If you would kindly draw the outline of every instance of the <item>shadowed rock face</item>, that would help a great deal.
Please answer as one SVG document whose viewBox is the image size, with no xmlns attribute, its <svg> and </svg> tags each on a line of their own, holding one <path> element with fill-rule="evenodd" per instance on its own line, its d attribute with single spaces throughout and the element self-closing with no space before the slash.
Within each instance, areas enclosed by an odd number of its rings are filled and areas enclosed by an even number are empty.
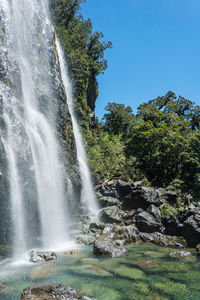
<svg viewBox="0 0 200 300">
<path fill-rule="evenodd" d="M 85 296 L 80 296 L 76 290 L 72 288 L 67 286 L 63 286 L 59 284 L 53 283 L 54 284 L 42 285 L 39 284 L 33 285 L 23 290 L 21 297 L 21 299 L 26 300 L 96 300 Z"/>
</svg>

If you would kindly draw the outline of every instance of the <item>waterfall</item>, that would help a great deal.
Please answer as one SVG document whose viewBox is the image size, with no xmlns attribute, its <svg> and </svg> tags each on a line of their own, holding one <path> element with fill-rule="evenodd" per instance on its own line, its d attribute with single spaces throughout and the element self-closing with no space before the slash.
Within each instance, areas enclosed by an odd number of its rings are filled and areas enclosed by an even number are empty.
<svg viewBox="0 0 200 300">
<path fill-rule="evenodd" d="M 0 131 L 1 135 L 1 140 L 7 161 L 7 170 L 9 181 L 9 197 L 10 213 L 12 217 L 13 229 L 13 239 L 14 251 L 16 256 L 29 248 L 38 246 L 46 248 L 54 248 L 69 241 L 68 229 L 69 219 L 67 212 L 67 194 L 64 182 L 64 172 L 61 157 L 61 151 L 57 136 L 57 107 L 53 85 L 59 87 L 59 74 L 56 74 L 55 67 L 56 60 L 53 45 L 54 31 L 48 15 L 48 3 L 44 0 L 0 0 L 0 87 L 1 113 L 0 117 L 1 125 Z"/>
<path fill-rule="evenodd" d="M 73 99 L 72 84 L 71 84 L 67 68 L 65 62 L 63 54 L 59 41 L 56 38 L 56 42 L 61 72 L 63 82 L 67 97 L 67 101 L 72 120 L 73 130 L 76 146 L 78 163 L 79 163 L 80 174 L 82 185 L 81 196 L 81 200 L 84 210 L 92 216 L 96 216 L 98 211 L 98 207 L 93 188 L 89 168 L 87 162 L 87 158 L 84 146 L 80 129 L 74 112 Z"/>
</svg>

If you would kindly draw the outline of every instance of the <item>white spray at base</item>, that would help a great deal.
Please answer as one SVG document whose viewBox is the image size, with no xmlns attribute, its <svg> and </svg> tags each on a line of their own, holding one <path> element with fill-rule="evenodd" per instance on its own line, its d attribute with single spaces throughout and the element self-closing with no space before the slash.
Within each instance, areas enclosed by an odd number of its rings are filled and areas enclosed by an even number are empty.
<svg viewBox="0 0 200 300">
<path fill-rule="evenodd" d="M 98 207 L 93 187 L 90 172 L 87 161 L 87 158 L 82 137 L 80 128 L 75 115 L 73 102 L 73 98 L 72 85 L 68 73 L 67 67 L 65 63 L 64 56 L 62 51 L 61 46 L 57 38 L 56 39 L 56 43 L 61 72 L 63 83 L 67 97 L 67 102 L 71 116 L 74 136 L 75 140 L 77 154 L 77 158 L 80 170 L 80 176 L 82 184 L 81 197 L 81 201 L 83 206 L 91 217 L 95 217 L 98 211 Z"/>
</svg>

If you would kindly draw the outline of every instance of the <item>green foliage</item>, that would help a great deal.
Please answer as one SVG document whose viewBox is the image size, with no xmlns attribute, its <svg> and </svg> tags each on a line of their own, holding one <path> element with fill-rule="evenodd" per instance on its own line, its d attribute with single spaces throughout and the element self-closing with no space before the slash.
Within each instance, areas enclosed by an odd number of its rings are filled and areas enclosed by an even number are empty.
<svg viewBox="0 0 200 300">
<path fill-rule="evenodd" d="M 94 172 L 100 174 L 102 178 L 106 178 L 111 179 L 115 176 L 118 176 L 121 172 L 126 166 L 126 159 L 124 149 L 124 145 L 119 135 L 111 135 L 104 131 L 100 131 L 94 138 L 93 142 L 93 146 L 90 147 L 90 160 L 91 166 Z"/>
<path fill-rule="evenodd" d="M 104 122 L 103 124 L 106 131 L 110 133 L 118 134 L 122 134 L 124 137 L 128 135 L 129 130 L 132 125 L 134 116 L 132 113 L 132 110 L 130 106 L 126 107 L 122 104 L 112 103 L 108 103 L 108 104 L 105 108 L 108 113 L 104 114 L 104 119 L 103 117 Z"/>
<path fill-rule="evenodd" d="M 91 163 L 94 172 L 98 173 L 103 177 L 119 177 L 126 180 L 141 180 L 153 186 L 169 188 L 179 193 L 187 191 L 192 193 L 198 197 L 200 188 L 200 151 L 199 116 L 200 108 L 190 101 L 180 96 L 178 98 L 173 92 L 168 92 L 165 96 L 159 97 L 141 105 L 140 106 L 136 115 L 133 114 L 131 108 L 122 104 L 110 103 L 105 108 L 107 112 L 102 120 L 87 138 L 89 148 Z M 182 201 L 181 197 L 176 205 L 181 206 Z"/>
</svg>

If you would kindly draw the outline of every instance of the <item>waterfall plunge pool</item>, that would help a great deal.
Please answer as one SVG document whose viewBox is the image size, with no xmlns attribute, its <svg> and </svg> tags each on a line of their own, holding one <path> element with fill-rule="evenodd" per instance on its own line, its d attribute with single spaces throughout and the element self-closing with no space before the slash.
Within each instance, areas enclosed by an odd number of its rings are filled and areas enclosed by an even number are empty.
<svg viewBox="0 0 200 300">
<path fill-rule="evenodd" d="M 150 300 L 163 300 L 168 299 L 179 300 L 189 299 L 196 300 L 200 300 L 200 260 L 196 258 L 196 254 L 194 250 L 189 250 L 192 254 L 191 258 L 178 260 L 169 259 L 169 253 L 178 249 L 167 247 L 161 247 L 148 243 L 141 244 L 128 247 L 129 252 L 127 256 L 119 258 L 97 257 L 92 254 L 92 248 L 88 246 L 81 247 L 81 253 L 76 255 L 58 255 L 57 261 L 38 263 L 14 264 L 7 260 L 1 262 L 0 267 L 0 284 L 6 287 L 0 290 L 0 300 L 20 300 L 20 295 L 23 289 L 33 284 L 38 283 L 42 284 L 55 282 L 70 286 L 80 291 L 84 294 L 95 298 L 98 300 L 141 300 L 145 299 Z"/>
</svg>

